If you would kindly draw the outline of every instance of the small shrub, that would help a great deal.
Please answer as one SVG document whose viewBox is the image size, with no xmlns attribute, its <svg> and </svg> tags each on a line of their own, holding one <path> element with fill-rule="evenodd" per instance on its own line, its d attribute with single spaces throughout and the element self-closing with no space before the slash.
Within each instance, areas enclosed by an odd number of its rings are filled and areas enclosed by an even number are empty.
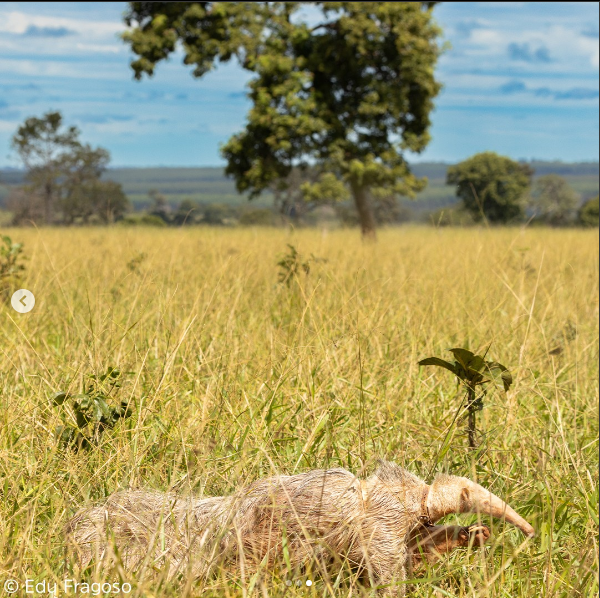
<svg viewBox="0 0 600 598">
<path fill-rule="evenodd" d="M 234 213 L 230 206 L 223 204 L 213 203 L 204 208 L 201 222 L 204 224 L 220 226 L 231 224 L 231 219 Z"/>
<path fill-rule="evenodd" d="M 246 209 L 239 217 L 239 224 L 247 226 L 273 226 L 275 223 L 275 215 L 272 210 L 265 208 Z"/>
<path fill-rule="evenodd" d="M 22 262 L 23 258 L 23 245 L 20 243 L 14 243 L 9 236 L 3 235 L 0 238 L 0 295 L 3 299 L 7 300 L 21 283 L 22 275 L 25 270 L 25 266 Z"/>
<path fill-rule="evenodd" d="M 437 227 L 454 226 L 464 227 L 474 225 L 475 221 L 470 213 L 460 206 L 450 206 L 441 208 L 429 214 L 429 219 L 430 223 Z"/>
<path fill-rule="evenodd" d="M 497 362 L 485 361 L 485 356 L 476 355 L 467 349 L 461 348 L 450 349 L 455 358 L 454 364 L 436 357 L 427 358 L 418 362 L 420 366 L 432 365 L 444 368 L 450 371 L 457 377 L 458 381 L 464 384 L 467 390 L 466 399 L 466 407 L 468 414 L 468 435 L 470 448 L 476 448 L 475 440 L 476 428 L 476 412 L 483 409 L 483 399 L 487 391 L 483 386 L 492 381 L 507 391 L 512 383 L 512 376 L 505 366 Z M 477 387 L 481 387 L 481 394 L 477 397 Z M 464 407 L 461 403 L 459 411 Z"/>
<path fill-rule="evenodd" d="M 138 253 L 135 257 L 128 261 L 126 265 L 127 267 L 132 273 L 139 274 L 141 273 L 140 267 L 147 257 L 147 254 L 142 252 L 143 253 Z"/>
<path fill-rule="evenodd" d="M 122 400 L 118 406 L 111 406 L 114 401 L 114 395 L 121 386 L 122 371 L 114 367 L 108 367 L 105 373 L 99 376 L 93 375 L 88 376 L 88 382 L 84 386 L 82 393 L 74 395 L 63 391 L 56 393 L 53 398 L 53 405 L 63 408 L 61 413 L 64 424 L 56 428 L 55 436 L 61 448 L 70 448 L 75 451 L 82 448 L 87 450 L 97 445 L 102 434 L 108 429 L 112 429 L 120 419 L 129 418 L 132 412 L 127 402 Z M 64 407 L 70 405 L 71 413 Z"/>
<path fill-rule="evenodd" d="M 293 245 L 288 244 L 289 252 L 282 257 L 277 263 L 280 270 L 278 274 L 278 282 L 290 286 L 292 280 L 297 277 L 302 270 L 307 275 L 310 271 L 310 260 L 304 261 L 299 253 Z"/>
</svg>

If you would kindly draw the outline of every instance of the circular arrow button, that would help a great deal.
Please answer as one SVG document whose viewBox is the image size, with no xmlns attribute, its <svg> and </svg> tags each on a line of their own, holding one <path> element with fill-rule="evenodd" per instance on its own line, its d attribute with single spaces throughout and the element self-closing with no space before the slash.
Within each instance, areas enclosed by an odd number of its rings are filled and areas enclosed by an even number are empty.
<svg viewBox="0 0 600 598">
<path fill-rule="evenodd" d="M 26 313 L 30 312 L 33 308 L 35 304 L 35 298 L 33 294 L 28 290 L 24 289 L 20 289 L 13 294 L 11 300 L 11 305 L 17 312 L 22 313 Z"/>
</svg>

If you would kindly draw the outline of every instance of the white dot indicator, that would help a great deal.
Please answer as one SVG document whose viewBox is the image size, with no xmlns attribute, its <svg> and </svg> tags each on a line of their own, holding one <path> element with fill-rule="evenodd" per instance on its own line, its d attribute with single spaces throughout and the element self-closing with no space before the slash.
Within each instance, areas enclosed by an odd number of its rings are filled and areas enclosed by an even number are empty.
<svg viewBox="0 0 600 598">
<path fill-rule="evenodd" d="M 309 579 L 310 580 L 306 580 L 306 586 L 310 586 L 309 587 L 311 586 L 313 582 Z"/>
<path fill-rule="evenodd" d="M 30 312 L 33 308 L 35 304 L 35 298 L 33 294 L 28 290 L 24 289 L 20 289 L 13 294 L 11 298 L 11 304 L 13 308 L 19 313 L 26 313 Z"/>
</svg>

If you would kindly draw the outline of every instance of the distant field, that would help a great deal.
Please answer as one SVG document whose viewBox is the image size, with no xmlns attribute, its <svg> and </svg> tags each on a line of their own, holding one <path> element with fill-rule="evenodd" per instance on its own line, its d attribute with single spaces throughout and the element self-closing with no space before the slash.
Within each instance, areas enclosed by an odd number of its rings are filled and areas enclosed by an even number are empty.
<svg viewBox="0 0 600 598">
<path fill-rule="evenodd" d="M 504 499 L 533 524 L 538 536 L 528 541 L 512 526 L 482 518 L 492 528 L 492 539 L 484 550 L 460 549 L 429 567 L 416 582 L 411 598 L 590 598 L 598 593 L 598 230 L 438 229 L 409 226 L 380 231 L 378 244 L 362 244 L 357 231 L 192 228 L 172 230 L 105 228 L 2 230 L 24 244 L 27 261 L 22 286 L 36 294 L 35 310 L 22 316 L 0 302 L 0 489 L 0 556 L 3 578 L 59 581 L 73 575 L 64 553 L 63 528 L 79 506 L 100 500 L 116 490 L 135 487 L 203 496 L 225 495 L 260 477 L 326 467 L 372 472 L 377 458 L 388 458 L 429 480 L 438 471 L 471 477 Z M 150 564 L 136 574 L 124 573 L 119 564 L 90 571 L 90 581 L 128 581 L 134 598 L 246 598 L 252 596 L 291 598 L 373 597 L 358 585 L 356 575 L 343 562 L 336 578 L 313 572 L 313 587 L 287 587 L 284 581 L 304 574 L 283 568 L 250 582 L 226 569 L 210 580 L 178 579 L 168 583 Z M 91 374 L 102 374 L 111 365 L 127 373 L 113 400 L 129 402 L 134 414 L 103 435 L 97 448 L 76 452 L 60 450 L 54 433 L 69 415 L 51 404 L 57 390 L 78 393 Z M 484 399 L 476 454 L 467 449 L 464 420 L 454 421 L 463 394 L 447 371 L 418 367 L 418 360 L 431 355 L 448 358 L 448 348 L 465 345 L 507 365 L 515 379 L 508 395 L 492 392 Z M 278 263 L 292 244 L 312 268 L 285 285 L 278 284 Z M 449 521 L 476 522 L 477 516 L 463 516 Z"/>
<path fill-rule="evenodd" d="M 236 205 L 247 202 L 246 197 L 237 193 L 234 182 L 224 177 L 222 169 L 218 168 L 124 168 L 109 170 L 106 177 L 122 184 L 127 195 L 135 207 L 139 209 L 149 204 L 148 190 L 155 189 L 163 193 L 174 206 L 185 198 L 204 203 L 221 203 Z M 445 184 L 447 164 L 437 163 L 423 163 L 412 166 L 413 170 L 419 177 L 428 176 L 429 183 L 425 190 L 417 196 L 416 201 L 408 203 L 414 211 L 431 210 L 457 202 L 453 188 Z M 532 166 L 538 175 L 550 173 L 556 173 L 564 176 L 572 187 L 586 199 L 598 194 L 599 184 L 599 163 L 568 164 L 549 162 L 531 162 Z M 0 171 L 0 207 L 4 203 L 10 187 L 22 183 L 22 173 L 14 171 Z M 252 202 L 256 205 L 272 205 L 272 198 L 268 193 Z"/>
</svg>

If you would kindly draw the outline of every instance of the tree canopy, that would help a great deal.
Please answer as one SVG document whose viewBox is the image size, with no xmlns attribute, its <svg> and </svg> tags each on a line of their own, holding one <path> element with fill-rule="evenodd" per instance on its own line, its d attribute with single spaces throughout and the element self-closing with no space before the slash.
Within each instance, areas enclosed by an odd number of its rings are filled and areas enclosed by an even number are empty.
<svg viewBox="0 0 600 598">
<path fill-rule="evenodd" d="M 463 206 L 473 217 L 476 222 L 485 219 L 492 223 L 505 223 L 520 219 L 524 214 L 527 192 L 531 183 L 532 170 L 528 165 L 517 162 L 493 152 L 482 152 L 447 169 L 447 184 L 456 185 L 456 194 L 463 202 Z"/>
<path fill-rule="evenodd" d="M 123 213 L 129 203 L 119 184 L 100 180 L 110 160 L 109 152 L 101 147 L 95 148 L 80 142 L 80 132 L 75 126 L 65 127 L 61 113 L 51 111 L 40 117 L 30 117 L 19 127 L 12 140 L 12 144 L 27 170 L 26 178 L 28 185 L 18 191 L 10 201 L 17 221 L 36 221 L 48 224 L 59 221 L 71 225 L 77 218 L 86 223 L 93 214 L 104 222 L 109 222 Z"/>
<path fill-rule="evenodd" d="M 441 49 L 437 44 L 440 30 L 433 21 L 431 12 L 434 2 L 310 2 L 311 10 L 319 11 L 320 21 L 312 26 L 302 19 L 301 9 L 309 3 L 293 2 L 131 2 L 124 20 L 130 28 L 123 36 L 137 57 L 131 64 L 137 79 L 154 74 L 157 63 L 171 55 L 180 43 L 184 52 L 184 64 L 194 66 L 193 75 L 202 77 L 219 63 L 236 59 L 243 68 L 255 74 L 248 87 L 252 104 L 245 129 L 231 138 L 221 149 L 227 161 L 226 173 L 235 178 L 238 190 L 254 197 L 276 182 L 283 184 L 294 168 L 317 168 L 321 178 L 302 187 L 306 197 L 342 198 L 350 190 L 359 214 L 363 235 L 374 236 L 375 226 L 369 197 L 394 194 L 412 196 L 426 184 L 411 173 L 403 154 L 407 151 L 421 152 L 429 141 L 430 112 L 441 85 L 434 79 L 434 68 Z"/>
<path fill-rule="evenodd" d="M 599 221 L 600 212 L 599 207 L 599 197 L 597 196 L 586 201 L 581 207 L 578 213 L 579 223 L 584 226 L 589 227 L 599 227 Z"/>
<path fill-rule="evenodd" d="M 532 191 L 531 204 L 538 218 L 542 221 L 555 226 L 562 226 L 570 223 L 574 221 L 577 208 L 580 202 L 580 196 L 571 188 L 566 180 L 562 176 L 555 174 L 548 174 L 540 177 L 536 180 Z"/>
</svg>

